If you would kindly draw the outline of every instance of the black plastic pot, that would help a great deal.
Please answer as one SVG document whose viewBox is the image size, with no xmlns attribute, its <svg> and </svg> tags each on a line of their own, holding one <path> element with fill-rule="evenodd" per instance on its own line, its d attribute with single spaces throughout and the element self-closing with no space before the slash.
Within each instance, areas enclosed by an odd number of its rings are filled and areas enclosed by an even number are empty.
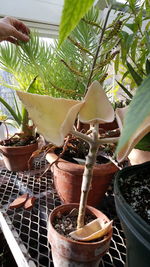
<svg viewBox="0 0 150 267">
<path fill-rule="evenodd" d="M 131 267 L 149 267 L 150 265 L 150 225 L 148 224 L 137 214 L 135 212 L 132 208 L 126 201 L 122 195 L 122 194 L 119 187 L 119 183 L 120 179 L 125 179 L 130 175 L 137 173 L 142 168 L 143 172 L 145 170 L 150 172 L 150 162 L 146 162 L 146 163 L 139 165 L 132 166 L 125 168 L 117 173 L 115 180 L 114 190 L 115 194 L 115 200 L 116 210 L 122 224 L 123 230 L 126 237 L 127 253 L 126 266 Z"/>
</svg>

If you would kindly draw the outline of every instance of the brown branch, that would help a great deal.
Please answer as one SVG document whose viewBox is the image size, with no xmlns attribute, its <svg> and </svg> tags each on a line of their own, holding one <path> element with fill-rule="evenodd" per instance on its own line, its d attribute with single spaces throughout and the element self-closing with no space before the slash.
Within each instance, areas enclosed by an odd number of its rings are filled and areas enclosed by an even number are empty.
<svg viewBox="0 0 150 267">
<path fill-rule="evenodd" d="M 100 49 L 101 45 L 104 35 L 106 27 L 110 13 L 111 9 L 111 6 L 110 6 L 107 13 L 105 20 L 104 25 L 102 29 L 102 31 L 100 37 L 98 46 L 93 62 L 92 68 L 88 79 L 87 88 L 85 94 L 86 94 L 88 88 L 91 82 L 91 81 L 93 74 L 97 59 Z"/>
</svg>

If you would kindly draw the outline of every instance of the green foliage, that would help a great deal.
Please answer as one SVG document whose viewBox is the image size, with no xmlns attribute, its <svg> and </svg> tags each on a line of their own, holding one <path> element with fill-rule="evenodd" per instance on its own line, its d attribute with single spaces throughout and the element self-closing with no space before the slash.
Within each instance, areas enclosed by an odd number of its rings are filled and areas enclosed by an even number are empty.
<svg viewBox="0 0 150 267">
<path fill-rule="evenodd" d="M 117 152 L 126 144 L 134 133 L 140 126 L 144 120 L 145 119 L 149 116 L 150 116 L 150 108 L 149 101 L 148 101 L 150 98 L 150 75 L 148 78 L 144 79 L 143 83 L 139 86 L 134 97 L 133 98 L 129 106 L 128 112 L 127 113 L 125 117 L 124 126 L 124 128 L 117 148 Z"/>
<path fill-rule="evenodd" d="M 142 79 L 134 69 L 131 64 L 127 61 L 127 66 L 130 73 L 134 80 L 138 86 L 142 83 Z"/>
<path fill-rule="evenodd" d="M 21 126 L 21 121 L 20 112 L 17 111 L 19 110 L 18 108 L 16 113 L 12 108 L 4 99 L 0 97 L 0 102 L 4 105 L 11 115 L 16 122 L 17 122 L 19 128 L 20 124 Z"/>
<path fill-rule="evenodd" d="M 101 36 L 104 22 L 99 19 L 101 11 L 96 8 L 91 8 L 89 12 L 83 17 L 75 29 L 71 33 L 67 39 L 63 42 L 59 49 L 56 49 L 53 55 L 53 59 L 51 63 L 51 75 L 49 81 L 54 88 L 55 92 L 58 94 L 62 92 L 64 97 L 68 98 L 73 98 L 78 99 L 82 98 L 85 93 L 88 83 L 91 70 L 93 67 L 93 63 L 99 43 L 99 40 Z M 103 82 L 107 75 L 108 68 L 112 61 L 119 53 L 118 49 L 118 44 L 119 40 L 118 33 L 122 26 L 122 22 L 120 21 L 123 15 L 119 15 L 111 24 L 106 27 L 100 48 L 100 50 L 96 58 L 96 62 L 91 79 L 91 81 L 96 80 Z M 58 47 L 58 42 L 56 40 L 55 47 Z"/>
<path fill-rule="evenodd" d="M 94 2 L 94 0 L 84 0 L 80 1 L 76 0 L 65 0 L 64 2 L 64 6 L 63 10 L 62 15 L 60 26 L 59 41 L 59 45 L 61 45 L 64 40 L 68 37 L 72 30 L 76 27 L 80 20 L 87 12 L 90 8 Z"/>
<path fill-rule="evenodd" d="M 148 57 L 149 57 L 150 47 L 149 37 L 150 35 L 150 30 L 149 15 L 148 10 L 150 10 L 150 4 L 147 0 L 146 4 L 144 0 L 142 5 L 140 5 L 139 1 L 135 0 L 129 0 L 128 3 L 128 11 L 129 17 L 127 18 L 131 20 L 129 24 L 128 19 L 124 25 L 125 26 L 131 31 L 129 33 L 125 30 L 124 30 L 120 32 L 121 44 L 121 63 L 124 67 L 128 69 L 131 65 L 132 71 L 132 72 L 135 70 L 137 74 L 141 77 L 141 80 L 146 77 L 145 72 L 145 63 Z M 136 81 L 136 84 L 140 84 L 139 80 L 132 76 L 133 80 Z"/>
<path fill-rule="evenodd" d="M 143 137 L 138 143 L 135 147 L 137 149 L 145 151 L 150 151 L 150 133 L 149 133 Z"/>
</svg>

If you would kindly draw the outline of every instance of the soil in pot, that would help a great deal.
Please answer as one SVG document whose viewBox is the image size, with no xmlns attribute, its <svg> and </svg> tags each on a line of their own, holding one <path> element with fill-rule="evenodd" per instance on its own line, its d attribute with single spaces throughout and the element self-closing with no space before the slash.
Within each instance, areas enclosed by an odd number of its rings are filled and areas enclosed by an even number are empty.
<svg viewBox="0 0 150 267">
<path fill-rule="evenodd" d="M 110 228 L 108 234 L 103 237 L 92 242 L 83 242 L 74 240 L 68 237 L 69 228 L 67 231 L 67 236 L 65 236 L 65 231 L 63 228 L 69 227 L 66 224 L 70 225 L 71 231 L 74 227 L 75 223 L 67 224 L 66 217 L 70 222 L 75 215 L 68 216 L 68 214 L 73 212 L 74 209 L 78 209 L 79 204 L 71 203 L 72 204 L 67 204 L 59 206 L 53 210 L 49 217 L 48 226 L 48 239 L 51 245 L 52 251 L 53 262 L 55 267 L 59 267 L 61 266 L 66 267 L 70 266 L 71 267 L 77 266 L 84 267 L 98 267 L 102 256 L 106 253 L 109 248 L 111 238 L 112 234 L 112 228 Z M 100 218 L 106 222 L 109 222 L 109 219 L 101 212 L 93 207 L 87 206 L 86 215 L 86 221 L 90 220 L 94 218 Z M 65 225 L 61 222 L 64 220 L 65 221 Z M 59 223 L 65 226 L 58 226 Z M 59 227 L 59 232 L 55 230 Z"/>
<path fill-rule="evenodd" d="M 4 163 L 7 169 L 11 171 L 21 171 L 28 170 L 29 168 L 29 162 L 28 162 L 32 154 L 36 149 L 37 151 L 38 145 L 37 138 L 33 137 L 33 136 L 21 138 L 18 136 L 14 136 L 10 138 L 2 141 L 0 143 L 0 152 L 2 153 L 3 157 Z M 32 160 L 32 159 L 31 159 L 30 164 L 31 166 Z"/>
<path fill-rule="evenodd" d="M 68 238 L 72 239 L 70 235 L 69 237 L 69 233 L 76 230 L 77 224 L 78 209 L 74 208 L 69 214 L 64 214 L 58 213 L 57 216 L 53 222 L 53 226 L 58 233 Z M 85 224 L 87 224 L 91 222 L 97 217 L 91 214 L 86 214 L 85 219 Z"/>
<path fill-rule="evenodd" d="M 126 261 L 127 266 L 132 267 L 132 266 L 141 267 L 150 267 L 150 217 L 149 213 L 150 209 L 150 174 L 150 161 L 142 164 L 127 167 L 117 173 L 114 185 L 115 201 L 117 213 L 119 218 L 120 218 L 124 233 L 126 237 L 127 258 Z"/>
<path fill-rule="evenodd" d="M 65 151 L 59 160 L 53 165 L 51 169 L 53 173 L 54 179 L 54 184 L 57 192 L 63 204 L 64 203 L 79 203 L 80 199 L 82 178 L 84 169 L 85 159 L 89 149 L 88 144 L 76 138 L 70 138 L 69 142 Z M 118 171 L 118 167 L 108 159 L 113 153 L 114 145 L 109 146 L 102 146 L 97 157 L 97 161 L 93 171 L 93 176 L 91 189 L 88 196 L 88 204 L 95 207 L 99 206 L 100 203 L 104 196 L 111 181 L 114 176 L 114 174 Z M 57 158 L 56 153 L 58 156 L 62 151 L 61 147 L 54 150 L 56 154 L 53 153 L 48 153 L 45 158 L 52 164 Z M 102 157 L 101 153 L 106 155 L 106 157 Z M 79 163 L 82 159 L 82 164 Z"/>
<path fill-rule="evenodd" d="M 149 169 L 148 171 L 146 167 L 144 170 L 142 169 L 138 172 L 135 174 L 130 175 L 125 178 L 127 179 L 120 179 L 120 189 L 122 193 L 128 204 L 132 207 L 135 212 L 143 218 L 146 222 L 150 224 L 150 176 Z"/>
</svg>

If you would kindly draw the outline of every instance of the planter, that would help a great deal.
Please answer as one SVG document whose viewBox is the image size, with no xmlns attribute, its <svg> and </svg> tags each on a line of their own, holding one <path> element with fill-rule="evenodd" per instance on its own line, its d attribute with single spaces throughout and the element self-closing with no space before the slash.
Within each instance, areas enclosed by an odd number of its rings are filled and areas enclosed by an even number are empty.
<svg viewBox="0 0 150 267">
<path fill-rule="evenodd" d="M 1 152 L 3 156 L 3 160 L 6 167 L 9 171 L 23 171 L 28 170 L 28 161 L 33 152 L 38 149 L 38 142 L 32 144 L 24 146 L 15 146 L 17 147 L 9 146 L 4 146 L 0 145 L 0 152 Z"/>
<path fill-rule="evenodd" d="M 149 171 L 150 173 L 150 162 L 139 165 L 133 166 L 131 166 L 126 168 L 118 172 L 117 176 L 116 174 L 115 185 L 114 189 L 115 191 L 115 199 L 116 209 L 119 217 L 122 223 L 122 226 L 126 237 L 127 247 L 127 266 L 130 267 L 136 266 L 137 267 L 149 267 L 150 265 L 150 225 L 143 220 L 132 208 L 126 201 L 122 195 L 119 186 L 120 179 L 125 179 L 130 175 L 132 175 L 142 170 L 143 171 Z"/>
<path fill-rule="evenodd" d="M 150 161 L 150 151 L 145 151 L 137 149 L 133 148 L 135 149 L 132 149 L 132 150 L 128 156 L 129 160 L 131 165 L 135 165 L 140 164 L 145 162 Z"/>
<path fill-rule="evenodd" d="M 54 179 L 54 184 L 58 194 L 60 198 L 63 203 L 79 203 L 80 199 L 81 189 L 82 177 L 84 169 L 84 165 L 75 164 L 62 159 L 59 159 L 57 163 L 53 165 L 51 169 L 53 173 Z M 109 162 L 109 163 L 95 165 L 94 169 L 92 182 L 92 186 L 88 196 L 88 205 L 94 206 L 98 206 L 103 198 L 112 179 L 114 175 L 118 169 L 113 163 Z M 56 154 L 53 153 L 49 153 L 45 156 L 49 163 L 53 163 L 57 158 Z"/>
<path fill-rule="evenodd" d="M 55 267 L 68 267 L 68 266 L 72 267 L 76 266 L 85 267 L 98 267 L 102 256 L 108 251 L 112 234 L 112 227 L 109 232 L 102 240 L 94 242 L 81 242 L 73 240 L 61 235 L 56 231 L 52 225 L 54 219 L 58 214 L 59 213 L 63 214 L 67 214 L 74 208 L 76 208 L 80 205 L 76 204 L 71 203 L 73 204 L 68 204 L 62 205 L 58 207 L 53 210 L 49 217 L 48 226 L 48 239 L 51 245 L 53 261 Z M 107 222 L 109 222 L 109 219 L 101 212 L 93 207 L 87 206 L 87 214 L 91 213 L 95 215 L 96 215 L 97 219 L 99 216 Z"/>
</svg>

